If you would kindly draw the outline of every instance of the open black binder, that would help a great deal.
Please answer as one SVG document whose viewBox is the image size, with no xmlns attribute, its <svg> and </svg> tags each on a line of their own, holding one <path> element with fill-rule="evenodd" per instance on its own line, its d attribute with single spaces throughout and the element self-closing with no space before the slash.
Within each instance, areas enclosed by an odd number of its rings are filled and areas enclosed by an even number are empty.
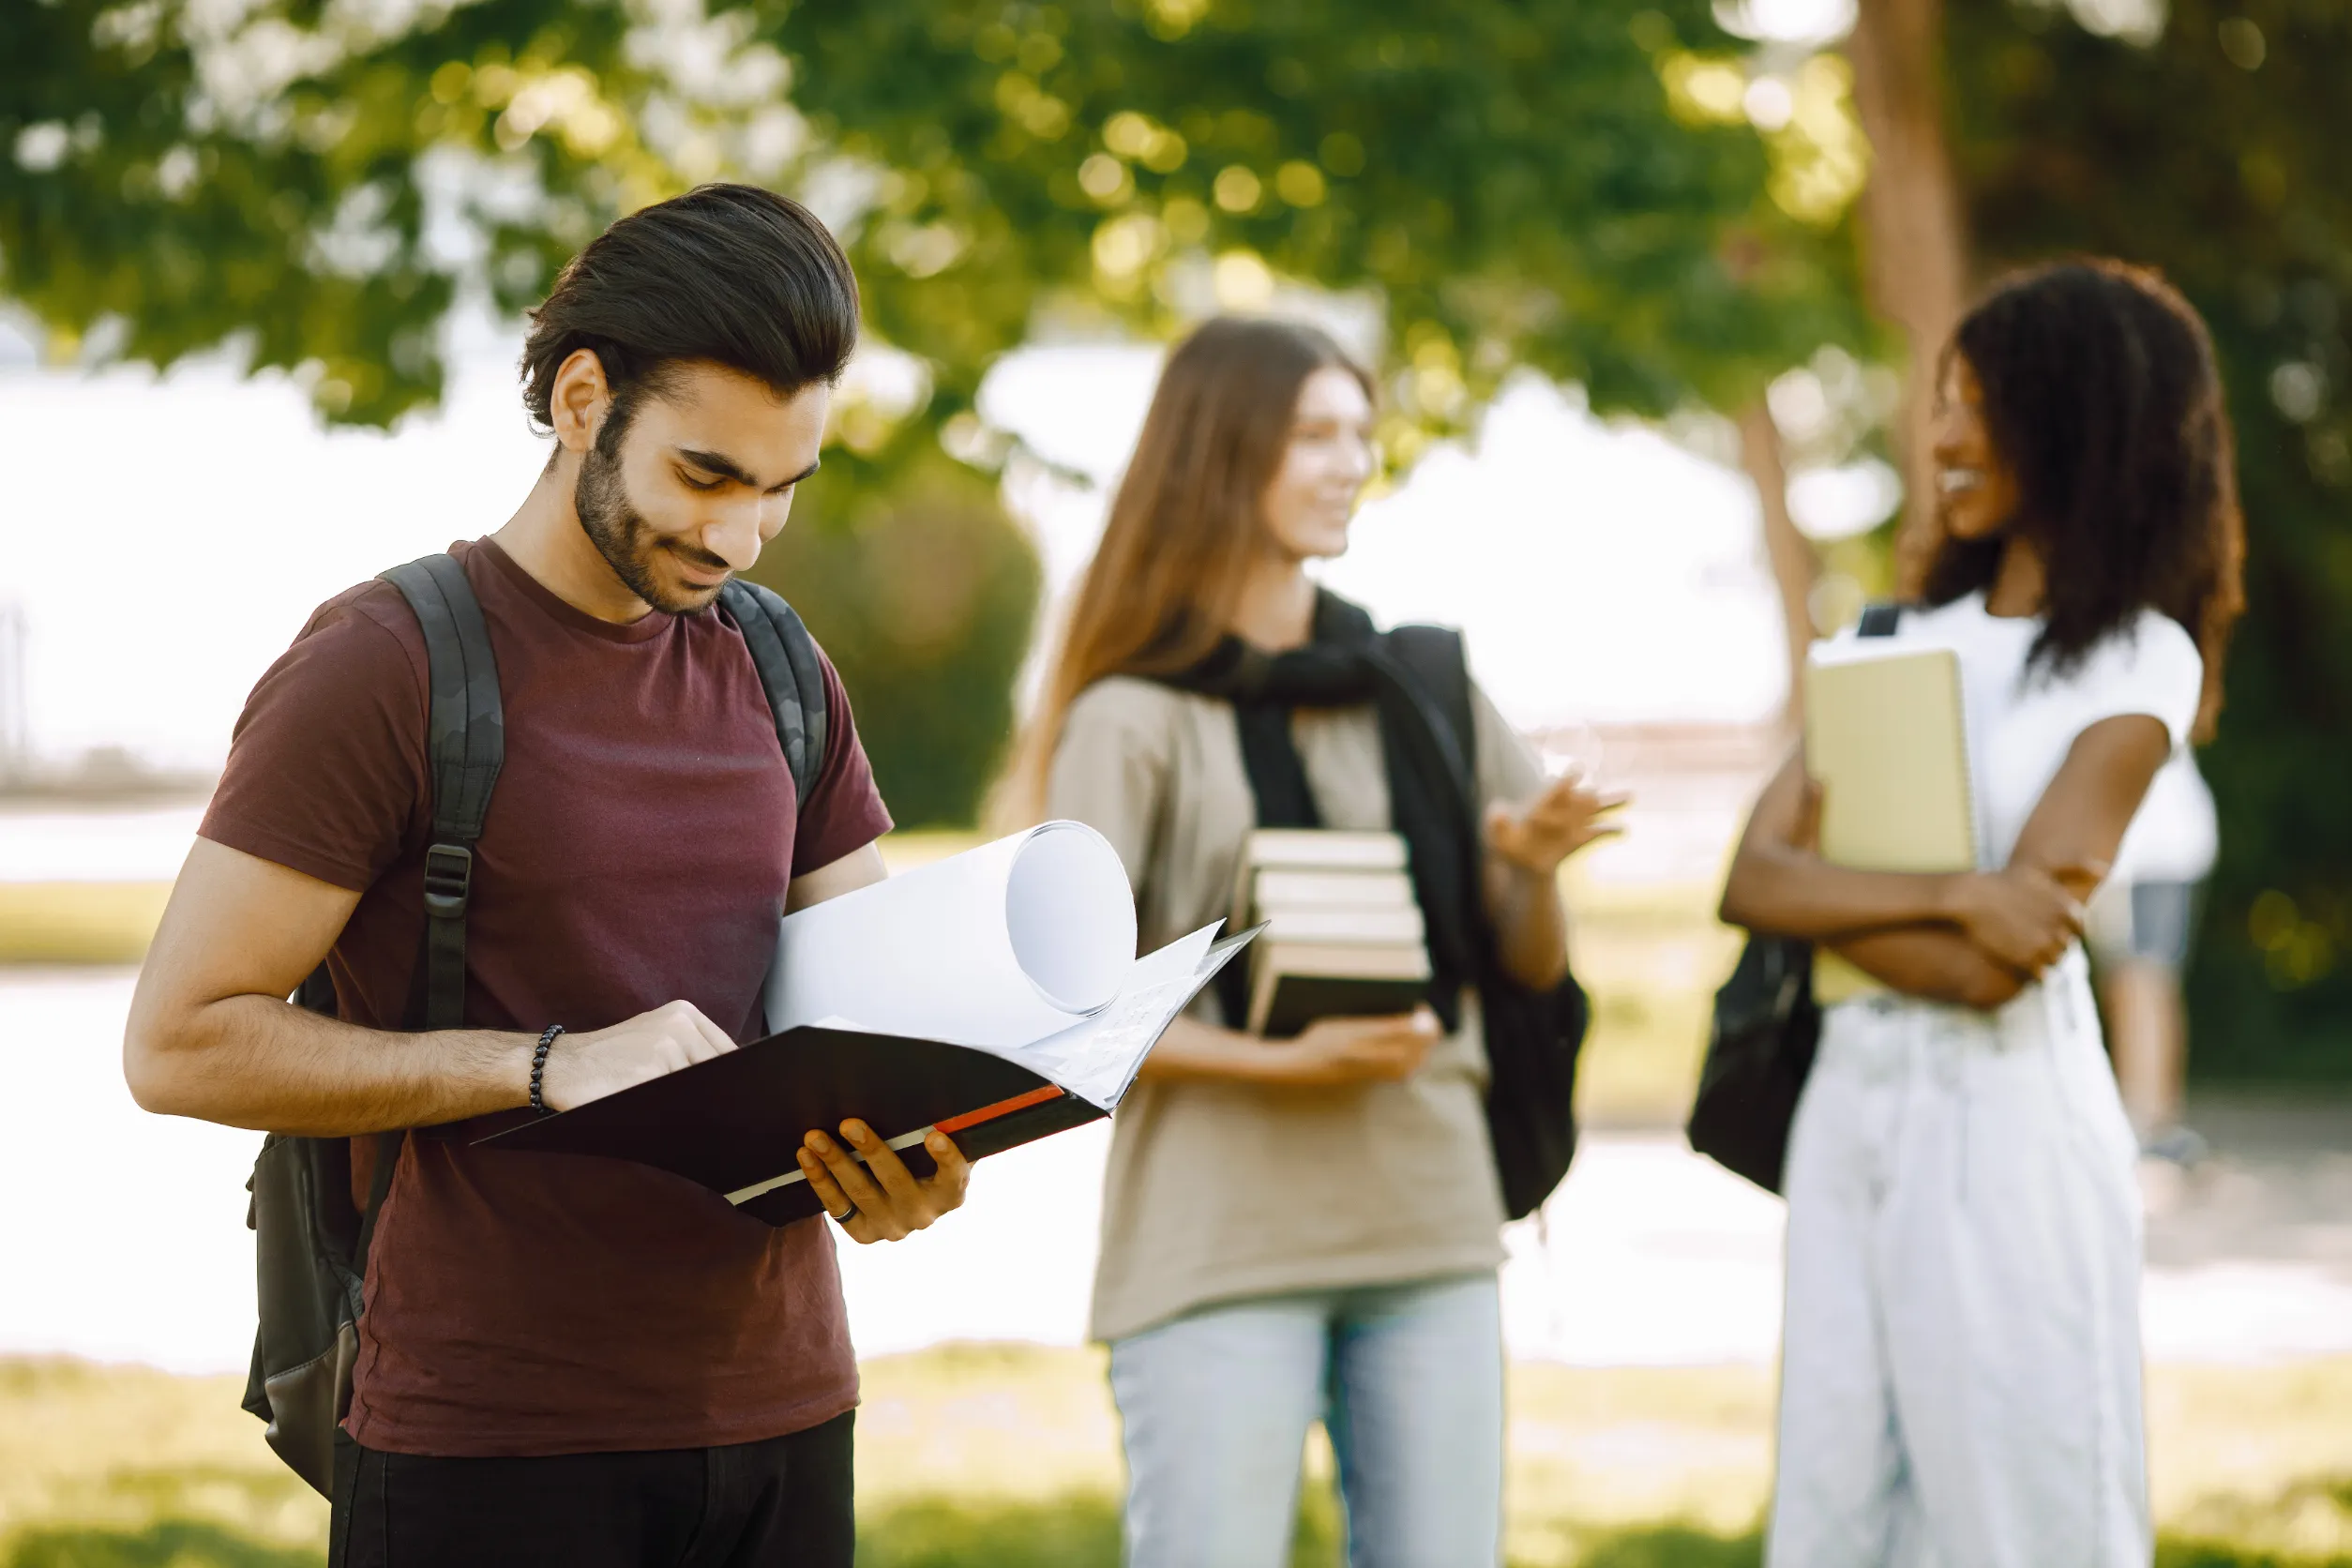
<svg viewBox="0 0 2352 1568">
<path fill-rule="evenodd" d="M 678 1174 L 728 1197 L 742 1212 L 779 1227 L 821 1213 L 821 1205 L 799 1171 L 795 1153 L 810 1129 L 836 1135 L 842 1120 L 859 1117 L 895 1147 L 914 1175 L 929 1175 L 935 1167 L 919 1140 L 924 1130 L 937 1125 L 974 1160 L 1102 1118 L 1109 1112 L 1022 1066 L 984 1050 L 943 1042 L 812 1025 L 795 1028 L 551 1117 L 530 1121 L 475 1140 L 482 1147 L 632 1159 Z M 1153 1040 L 1254 931 L 1215 942 L 1184 993 L 1153 1032 Z"/>
</svg>

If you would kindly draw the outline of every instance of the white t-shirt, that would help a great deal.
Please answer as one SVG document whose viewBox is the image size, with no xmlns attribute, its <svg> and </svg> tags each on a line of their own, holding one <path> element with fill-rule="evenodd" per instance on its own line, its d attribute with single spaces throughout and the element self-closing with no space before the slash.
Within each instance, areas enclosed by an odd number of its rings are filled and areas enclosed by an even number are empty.
<svg viewBox="0 0 2352 1568">
<path fill-rule="evenodd" d="M 2112 887 L 2139 882 L 2199 882 L 2210 874 L 2219 853 L 2217 807 L 2189 748 L 2182 747 L 2156 776 L 2120 847 L 2108 885 Z"/>
<path fill-rule="evenodd" d="M 2204 667 L 2196 643 L 2178 623 L 2151 608 L 2103 639 L 2061 674 L 2044 661 L 2027 671 L 2028 659 L 2044 624 L 2041 618 L 1995 617 L 1986 611 L 1981 592 L 1938 609 L 1906 609 L 1888 646 L 1951 648 L 1960 666 L 1981 868 L 2005 867 L 2028 821 L 2079 735 L 2103 719 L 2130 715 L 2153 716 L 2164 724 L 2177 751 L 2184 749 L 2201 701 Z"/>
</svg>

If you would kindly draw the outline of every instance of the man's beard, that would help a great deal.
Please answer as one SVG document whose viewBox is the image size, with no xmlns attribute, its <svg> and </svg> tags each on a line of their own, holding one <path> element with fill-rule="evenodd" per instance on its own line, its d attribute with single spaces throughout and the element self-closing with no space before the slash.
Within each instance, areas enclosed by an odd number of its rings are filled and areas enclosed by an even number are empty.
<svg viewBox="0 0 2352 1568">
<path fill-rule="evenodd" d="M 704 551 L 687 551 L 658 535 L 630 502 L 617 454 L 606 452 L 603 442 L 596 442 L 583 459 L 575 489 L 575 508 L 584 531 L 621 582 L 652 609 L 675 615 L 691 613 L 708 605 L 716 596 L 717 589 L 687 589 L 683 593 L 664 587 L 656 577 L 654 565 L 657 552 L 666 550 L 696 557 L 696 564 L 725 569 L 725 563 Z"/>
</svg>

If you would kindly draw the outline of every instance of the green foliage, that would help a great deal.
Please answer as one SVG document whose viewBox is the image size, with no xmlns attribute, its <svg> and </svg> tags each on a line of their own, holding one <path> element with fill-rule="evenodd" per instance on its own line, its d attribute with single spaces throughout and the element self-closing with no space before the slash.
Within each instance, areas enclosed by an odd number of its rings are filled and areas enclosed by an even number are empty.
<svg viewBox="0 0 2352 1568">
<path fill-rule="evenodd" d="M 1658 413 L 1696 399 L 1727 406 L 1820 343 L 1861 336 L 1838 246 L 1767 200 L 1774 156 L 1729 99 L 1666 90 L 1727 40 L 1701 0 L 1478 0 L 1435 14 L 1409 0 L 874 0 L 853 7 L 710 0 L 711 23 L 654 22 L 617 1 L 493 0 L 408 14 L 269 0 L 235 7 L 51 0 L 0 10 L 0 285 L 69 345 L 110 322 L 123 335 L 95 352 L 156 362 L 237 340 L 255 365 L 302 369 L 328 418 L 381 424 L 439 395 L 441 318 L 466 285 L 512 309 L 535 301 L 559 264 L 615 214 L 718 173 L 830 187 L 867 288 L 871 324 L 933 367 L 932 425 L 963 412 L 988 366 L 1048 318 L 1113 319 L 1158 329 L 1198 306 L 1210 256 L 1336 290 L 1367 289 L 1416 376 L 1401 387 L 1409 415 L 1440 425 L 1462 418 L 1514 364 L 1585 382 L 1602 409 Z M 668 68 L 671 57 L 708 56 L 701 72 Z"/>
<path fill-rule="evenodd" d="M 2173 0 L 2162 35 L 2146 46 L 2088 35 L 2053 8 L 2015 4 L 1951 7 L 1948 38 L 1957 153 L 1980 253 L 1992 265 L 2087 249 L 2162 265 L 2211 323 L 2238 430 L 2249 541 L 2249 608 L 2230 660 L 2227 713 L 2205 763 L 2223 814 L 2224 853 L 2190 982 L 2198 1071 L 2216 1077 L 2344 1077 L 2352 1057 L 2352 814 L 2344 807 L 2352 757 L 2352 187 L 2342 178 L 2344 149 L 2352 144 L 2352 13 L 2331 0 Z"/>
<path fill-rule="evenodd" d="M 1437 426 L 1463 417 L 1514 365 L 1583 382 L 1603 410 L 1657 414 L 1696 400 L 1729 407 L 1820 343 L 1860 335 L 1832 245 L 1766 201 L 1768 151 L 1750 128 L 1670 100 L 1661 75 L 1727 41 L 1696 0 L 1643 6 L 1618 0 L 1477 0 L 1435 11 L 1411 0 L 871 0 L 855 7 L 760 6 L 763 33 L 796 62 L 794 98 L 829 141 L 887 171 L 855 248 L 874 319 L 885 336 L 943 363 L 942 394 L 953 398 L 1047 310 L 1113 315 L 1153 330 L 1198 309 L 1212 276 L 1225 298 L 1245 297 L 1263 269 L 1334 291 L 1367 291 L 1410 372 L 1397 385 L 1405 414 Z"/>
<path fill-rule="evenodd" d="M 326 417 L 380 426 L 440 396 L 445 376 L 438 330 L 456 295 L 460 271 L 428 244 L 429 192 L 421 154 L 471 151 L 523 174 L 534 161 L 559 194 L 535 223 L 539 251 L 589 234 L 583 207 L 608 216 L 619 193 L 620 137 L 548 135 L 506 155 L 482 105 L 443 101 L 445 61 L 509 59 L 520 41 L 527 70 L 506 69 L 509 98 L 551 62 L 583 55 L 620 74 L 621 13 L 613 7 L 490 0 L 445 12 L 432 29 L 377 37 L 297 0 L 228 8 L 46 0 L 0 8 L 0 289 L 32 309 L 67 353 L 102 327 L 95 355 L 161 364 L 221 344 L 241 345 L 249 366 L 298 371 Z M 484 276 L 535 292 L 548 267 L 505 264 L 520 237 L 485 207 L 476 225 L 500 246 Z M 576 154 L 592 148 L 609 160 L 602 167 Z"/>
<path fill-rule="evenodd" d="M 971 823 L 1012 726 L 1012 683 L 1027 648 L 1041 585 L 1035 555 L 997 498 L 995 484 L 925 443 L 912 454 L 887 453 L 880 463 L 837 452 L 797 498 L 788 525 L 750 575 L 791 599 L 842 675 L 882 795 L 901 828 Z"/>
<path fill-rule="evenodd" d="M 1395 363 L 1390 452 L 1408 462 L 1429 433 L 1461 426 L 1515 366 L 1585 382 L 1601 410 L 1655 414 L 1698 400 L 1728 408 L 1822 342 L 1861 339 L 1834 200 L 1801 222 L 1770 199 L 1789 139 L 1767 145 L 1704 73 L 1731 46 L 1701 0 L 1464 0 L 1438 14 L 1410 0 L 864 0 L 853 6 L 708 0 L 709 22 L 613 0 L 491 0 L 407 9 L 265 0 L 223 8 L 185 0 L 44 0 L 0 7 L 0 288 L 46 325 L 53 355 L 169 362 L 222 343 L 300 377 L 327 419 L 382 426 L 441 394 L 443 319 L 468 294 L 519 310 L 612 217 L 708 176 L 751 177 L 809 193 L 837 219 L 864 282 L 869 327 L 923 362 L 925 390 L 904 409 L 850 400 L 835 432 L 839 452 L 767 576 L 788 588 L 843 667 L 893 806 L 909 823 L 967 820 L 1010 712 L 1004 695 L 1035 602 L 1034 570 L 994 506 L 936 460 L 937 437 L 985 463 L 990 450 L 971 406 L 990 364 L 1039 332 L 1112 327 L 1158 335 L 1214 304 L 1263 300 L 1278 277 L 1347 292 L 1383 327 Z"/>
</svg>

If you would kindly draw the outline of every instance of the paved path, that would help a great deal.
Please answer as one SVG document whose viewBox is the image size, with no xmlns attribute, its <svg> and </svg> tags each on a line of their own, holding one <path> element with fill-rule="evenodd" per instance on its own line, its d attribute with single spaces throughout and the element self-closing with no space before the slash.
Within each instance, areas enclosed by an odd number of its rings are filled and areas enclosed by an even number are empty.
<svg viewBox="0 0 2352 1568">
<path fill-rule="evenodd" d="M 250 1346 L 252 1261 L 243 1190 L 256 1135 L 140 1112 L 120 1081 L 117 1048 L 132 977 L 122 971 L 0 971 L 0 1352 L 56 1350 L 189 1370 L 242 1370 Z M 1544 1222 L 1512 1228 L 1504 1292 L 1507 1337 L 1515 1354 L 1596 1364 L 1763 1362 L 1772 1357 L 1780 1307 L 1780 1206 L 1659 1134 L 1592 1137 Z M 2212 1361 L 2352 1351 L 2352 1104 L 2225 1102 L 2198 1111 L 2219 1154 L 2151 1223 L 2146 1316 L 2151 1359 Z M 1082 1340 L 1106 1128 L 1066 1134 L 983 1164 L 968 1207 L 906 1244 L 841 1250 L 855 1341 L 869 1355 L 959 1338 L 1014 1338 L 1068 1344 Z"/>
</svg>

